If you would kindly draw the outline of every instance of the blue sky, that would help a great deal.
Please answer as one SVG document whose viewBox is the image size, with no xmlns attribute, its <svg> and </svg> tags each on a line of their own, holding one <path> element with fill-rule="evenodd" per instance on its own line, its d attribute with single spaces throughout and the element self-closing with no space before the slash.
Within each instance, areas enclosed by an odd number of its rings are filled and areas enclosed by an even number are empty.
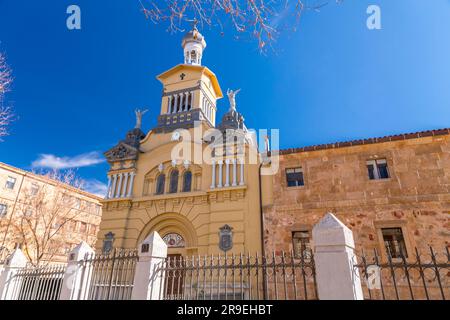
<svg viewBox="0 0 450 320">
<path fill-rule="evenodd" d="M 202 62 L 215 72 L 224 91 L 228 88 L 243 88 L 237 97 L 237 108 L 243 113 L 249 128 L 280 128 L 280 147 L 285 148 L 449 127 L 450 120 L 450 0 L 444 0 L 409 0 L 346 0 L 340 4 L 331 3 L 319 11 L 305 11 L 296 32 L 286 31 L 280 34 L 273 51 L 260 55 L 255 41 L 236 40 L 231 31 L 221 35 L 218 29 L 202 29 L 208 44 Z M 141 14 L 138 0 L 80 0 L 36 1 L 0 0 L 0 50 L 6 53 L 16 81 L 6 99 L 14 107 L 19 119 L 11 127 L 11 134 L 0 145 L 0 161 L 25 169 L 31 169 L 33 164 L 65 162 L 77 167 L 79 175 L 93 182 L 105 182 L 108 167 L 99 154 L 115 145 L 134 124 L 133 110 L 138 107 L 151 109 L 142 122 L 145 132 L 155 126 L 160 107 L 161 85 L 154 77 L 182 61 L 181 34 L 168 34 L 165 25 L 153 25 Z M 66 28 L 66 8 L 71 4 L 79 4 L 82 14 L 82 30 L 71 31 Z M 381 7 L 382 30 L 368 30 L 366 26 L 366 9 L 372 3 Z M 229 106 L 225 98 L 218 103 L 219 119 Z"/>
</svg>

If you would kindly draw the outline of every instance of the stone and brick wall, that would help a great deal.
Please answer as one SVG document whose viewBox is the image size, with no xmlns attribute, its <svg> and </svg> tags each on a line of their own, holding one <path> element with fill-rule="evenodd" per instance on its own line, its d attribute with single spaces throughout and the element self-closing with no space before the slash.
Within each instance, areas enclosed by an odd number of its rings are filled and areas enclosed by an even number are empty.
<svg viewBox="0 0 450 320">
<path fill-rule="evenodd" d="M 450 236 L 450 131 L 445 129 L 402 135 L 280 151 L 280 169 L 277 175 L 273 176 L 273 202 L 264 207 L 265 223 L 265 241 L 267 250 L 287 251 L 292 249 L 292 232 L 310 230 L 328 212 L 332 212 L 353 231 L 357 250 L 371 250 L 376 249 L 385 257 L 385 251 L 380 228 L 387 227 L 398 227 L 402 229 L 408 253 L 413 253 L 414 247 L 428 251 L 427 245 L 431 245 L 440 252 L 445 252 L 445 246 L 449 246 Z M 365 162 L 372 159 L 386 159 L 390 176 L 388 179 L 370 180 Z M 305 186 L 287 187 L 285 169 L 303 167 Z"/>
</svg>

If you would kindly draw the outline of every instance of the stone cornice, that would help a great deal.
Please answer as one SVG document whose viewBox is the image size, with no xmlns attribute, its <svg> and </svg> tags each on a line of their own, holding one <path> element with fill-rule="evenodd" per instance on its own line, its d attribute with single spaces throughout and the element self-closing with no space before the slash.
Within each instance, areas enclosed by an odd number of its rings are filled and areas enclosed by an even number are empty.
<svg viewBox="0 0 450 320">
<path fill-rule="evenodd" d="M 163 97 L 167 96 L 174 95 L 187 92 L 190 92 L 194 90 L 198 90 L 201 89 L 201 84 L 198 84 L 197 86 L 186 88 L 178 90 L 172 91 L 167 91 L 169 92 L 163 91 L 162 97 L 163 95 Z"/>
<path fill-rule="evenodd" d="M 316 145 L 297 148 L 282 149 L 277 151 L 281 155 L 285 155 L 289 154 L 307 152 L 323 150 L 328 149 L 335 149 L 339 148 L 357 146 L 380 143 L 398 141 L 427 137 L 449 135 L 450 133 L 450 128 L 446 128 L 444 129 L 440 129 L 432 130 L 410 133 L 380 137 L 349 141 L 331 143 L 327 144 Z"/>
</svg>

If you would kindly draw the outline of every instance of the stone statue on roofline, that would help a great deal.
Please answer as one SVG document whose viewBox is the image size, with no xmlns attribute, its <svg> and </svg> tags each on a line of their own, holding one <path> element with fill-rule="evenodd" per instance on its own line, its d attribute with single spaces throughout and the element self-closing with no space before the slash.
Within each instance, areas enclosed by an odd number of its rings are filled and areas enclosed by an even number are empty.
<svg viewBox="0 0 450 320">
<path fill-rule="evenodd" d="M 238 89 L 234 91 L 229 89 L 227 89 L 227 95 L 229 99 L 230 107 L 231 110 L 235 110 L 236 108 L 235 96 L 242 90 L 240 89 Z"/>
<path fill-rule="evenodd" d="M 135 112 L 136 118 L 136 122 L 135 129 L 141 129 L 142 121 L 142 117 L 147 111 L 148 113 L 148 109 L 144 110 L 136 109 Z"/>
</svg>

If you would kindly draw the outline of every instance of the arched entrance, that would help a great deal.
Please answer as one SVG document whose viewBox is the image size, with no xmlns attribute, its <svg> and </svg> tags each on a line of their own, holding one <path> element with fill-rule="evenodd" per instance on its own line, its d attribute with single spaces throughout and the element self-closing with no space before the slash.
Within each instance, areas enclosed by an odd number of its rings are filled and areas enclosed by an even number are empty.
<svg viewBox="0 0 450 320">
<path fill-rule="evenodd" d="M 154 231 L 158 232 L 168 246 L 168 255 L 179 255 L 184 256 L 197 254 L 197 234 L 191 222 L 183 215 L 176 213 L 165 213 L 159 215 L 151 220 L 142 230 L 138 239 L 138 243 L 141 243 L 150 233 Z"/>
</svg>

